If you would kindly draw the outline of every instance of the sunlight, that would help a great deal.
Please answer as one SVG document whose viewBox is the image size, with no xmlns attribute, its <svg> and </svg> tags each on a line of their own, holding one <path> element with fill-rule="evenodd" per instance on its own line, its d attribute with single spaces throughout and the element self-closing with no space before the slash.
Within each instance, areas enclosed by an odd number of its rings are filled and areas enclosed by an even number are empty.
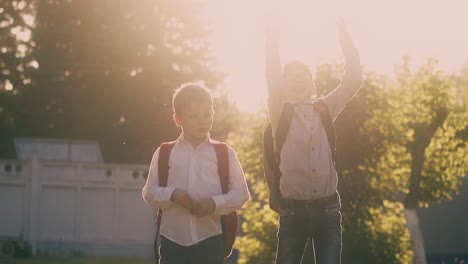
<svg viewBox="0 0 468 264">
<path fill-rule="evenodd" d="M 279 5 L 281 21 L 281 55 L 283 63 L 293 59 L 300 59 L 310 66 L 313 72 L 318 65 L 325 63 L 342 62 L 342 56 L 337 37 L 336 21 L 341 17 L 347 21 L 351 33 L 361 55 L 361 61 L 365 69 L 389 75 L 393 73 L 394 65 L 402 63 L 402 56 L 410 55 L 415 63 L 421 62 L 428 57 L 434 57 L 439 60 L 441 68 L 449 72 L 458 71 L 468 58 L 465 51 L 468 46 L 468 35 L 464 34 L 463 25 L 468 25 L 468 16 L 464 15 L 468 7 L 468 3 L 462 0 L 434 1 L 424 1 L 420 0 L 408 1 L 401 0 L 385 1 L 358 0 L 354 1 L 335 0 L 325 1 L 307 1 L 303 0 L 285 1 L 253 1 L 243 0 L 238 1 L 214 0 L 210 4 L 208 10 L 214 24 L 214 45 L 218 60 L 223 70 L 229 73 L 223 86 L 242 111 L 256 111 L 264 104 L 266 91 L 264 73 L 264 34 L 264 14 L 268 5 L 274 2 Z"/>
</svg>

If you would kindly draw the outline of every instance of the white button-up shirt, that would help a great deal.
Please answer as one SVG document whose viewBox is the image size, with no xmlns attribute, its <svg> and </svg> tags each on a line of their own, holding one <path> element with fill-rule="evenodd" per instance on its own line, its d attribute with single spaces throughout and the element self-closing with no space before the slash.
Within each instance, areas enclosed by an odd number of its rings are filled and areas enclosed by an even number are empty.
<svg viewBox="0 0 468 264">
<path fill-rule="evenodd" d="M 160 187 L 158 173 L 159 147 L 154 154 L 151 163 L 147 182 L 142 191 L 143 199 L 150 205 L 163 209 L 163 215 L 160 230 L 160 234 L 172 241 L 184 246 L 193 245 L 209 237 L 222 233 L 220 222 L 220 215 L 226 215 L 241 207 L 250 197 L 243 170 L 234 150 L 228 145 L 229 167 L 229 190 L 227 194 L 222 194 L 217 165 L 217 158 L 213 144 L 217 142 L 208 137 L 204 142 L 195 148 L 185 140 L 183 134 L 180 135 L 172 149 L 169 160 L 169 170 L 167 187 Z M 172 193 L 176 188 L 186 191 L 195 200 L 212 197 L 216 206 L 215 213 L 202 217 L 193 216 L 187 209 L 170 201 Z"/>
<path fill-rule="evenodd" d="M 326 132 L 320 120 L 319 114 L 314 109 L 313 104 L 314 98 L 305 101 L 291 102 L 294 110 L 288 133 L 280 154 L 280 169 L 281 173 L 280 184 L 280 189 L 283 199 L 310 200 L 336 194 L 338 180 Z M 343 75 L 339 86 L 323 98 L 330 112 L 333 121 L 347 103 L 357 92 L 362 85 L 362 72 L 358 53 L 350 39 L 343 50 L 346 58 Z M 283 100 L 280 91 L 282 83 L 282 77 L 278 43 L 267 43 L 267 70 L 266 74 L 269 92 L 268 105 L 268 111 L 273 133 L 277 130 L 282 109 Z"/>
</svg>

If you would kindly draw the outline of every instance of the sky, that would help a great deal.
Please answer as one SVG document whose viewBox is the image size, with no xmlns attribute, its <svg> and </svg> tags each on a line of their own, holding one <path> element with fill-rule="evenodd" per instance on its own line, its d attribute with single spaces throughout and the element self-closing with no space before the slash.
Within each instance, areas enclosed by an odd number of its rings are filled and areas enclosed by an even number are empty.
<svg viewBox="0 0 468 264">
<path fill-rule="evenodd" d="M 401 63 L 404 55 L 412 56 L 415 67 L 430 56 L 439 60 L 439 67 L 448 72 L 458 72 L 468 60 L 468 0 L 385 0 L 324 0 L 320 1 L 308 0 L 213 0 L 207 7 L 207 13 L 213 25 L 213 47 L 221 69 L 229 74 L 220 88 L 227 90 L 231 98 L 241 110 L 250 112 L 258 110 L 265 103 L 266 87 L 264 72 L 264 13 L 275 4 L 279 11 L 281 24 L 281 58 L 283 63 L 295 59 L 301 59 L 314 71 L 317 66 L 324 63 L 344 62 L 339 44 L 336 23 L 340 17 L 347 22 L 349 30 L 361 56 L 361 62 L 365 70 L 391 75 L 395 65 Z"/>
</svg>

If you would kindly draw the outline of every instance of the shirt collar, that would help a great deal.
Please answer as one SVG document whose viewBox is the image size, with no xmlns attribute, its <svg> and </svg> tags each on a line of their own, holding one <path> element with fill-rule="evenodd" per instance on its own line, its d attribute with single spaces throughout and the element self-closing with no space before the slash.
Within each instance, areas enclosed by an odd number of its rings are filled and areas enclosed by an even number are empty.
<svg viewBox="0 0 468 264">
<path fill-rule="evenodd" d="M 186 140 L 183 131 L 179 136 L 176 141 L 181 143 L 186 144 L 191 146 L 191 144 Z M 200 145 L 203 145 L 208 143 L 213 144 L 214 142 L 211 138 L 211 136 L 209 132 L 207 136 L 205 139 Z"/>
</svg>

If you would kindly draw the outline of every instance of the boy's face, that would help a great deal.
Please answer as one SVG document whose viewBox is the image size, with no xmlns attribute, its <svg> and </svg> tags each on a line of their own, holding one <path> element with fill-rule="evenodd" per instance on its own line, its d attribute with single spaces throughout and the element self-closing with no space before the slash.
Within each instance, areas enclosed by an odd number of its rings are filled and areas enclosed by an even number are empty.
<svg viewBox="0 0 468 264">
<path fill-rule="evenodd" d="M 284 72 L 283 77 L 283 83 L 282 87 L 283 97 L 287 100 L 305 100 L 309 98 L 316 93 L 315 88 L 310 72 L 306 68 L 298 67 L 290 67 Z"/>
<path fill-rule="evenodd" d="M 204 140 L 206 138 L 212 127 L 213 119 L 214 112 L 213 111 L 212 104 L 208 102 L 198 103 L 193 103 L 187 104 L 184 108 L 179 115 L 174 115 L 174 120 L 176 124 L 182 128 L 185 137 L 190 143 Z"/>
</svg>

